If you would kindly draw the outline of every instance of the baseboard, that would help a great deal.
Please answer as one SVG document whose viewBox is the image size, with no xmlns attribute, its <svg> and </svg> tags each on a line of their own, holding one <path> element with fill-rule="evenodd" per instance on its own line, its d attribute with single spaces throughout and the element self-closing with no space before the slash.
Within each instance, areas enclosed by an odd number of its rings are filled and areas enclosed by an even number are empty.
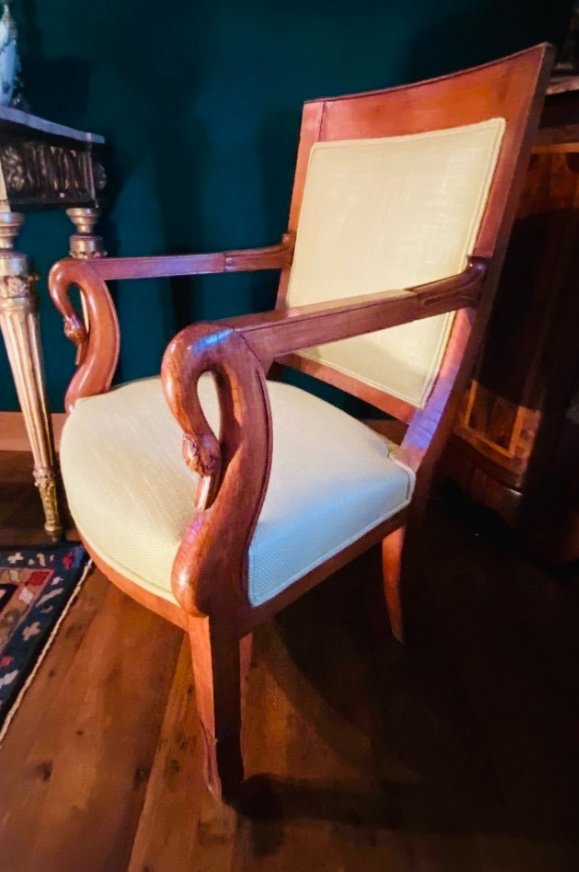
<svg viewBox="0 0 579 872">
<path fill-rule="evenodd" d="M 20 451 L 25 452 L 30 451 L 30 445 L 25 428 L 23 416 L 21 412 L 0 412 L 0 451 Z M 59 447 L 62 428 L 65 420 L 65 413 L 53 413 L 51 416 L 56 447 Z"/>
</svg>

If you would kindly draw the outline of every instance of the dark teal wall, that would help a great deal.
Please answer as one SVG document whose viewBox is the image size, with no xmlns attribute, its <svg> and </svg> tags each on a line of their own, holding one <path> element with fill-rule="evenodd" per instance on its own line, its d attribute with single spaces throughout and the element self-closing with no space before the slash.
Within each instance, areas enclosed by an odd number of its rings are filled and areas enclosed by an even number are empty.
<svg viewBox="0 0 579 872">
<path fill-rule="evenodd" d="M 109 253 L 122 255 L 190 251 L 264 244 L 277 241 L 285 229 L 301 104 L 307 98 L 401 83 L 477 63 L 543 40 L 559 41 L 567 16 L 570 0 L 535 3 L 531 0 L 414 0 L 294 0 L 290 3 L 260 0 L 217 0 L 199 3 L 184 0 L 15 0 L 13 6 L 19 25 L 26 94 L 34 112 L 75 127 L 101 132 L 108 138 L 109 211 L 103 228 Z M 124 379 L 156 372 L 164 346 L 177 327 L 195 319 L 216 317 L 270 306 L 275 294 L 275 275 L 209 277 L 173 287 L 160 283 L 127 283 L 115 291 L 123 333 L 120 377 Z M 65 386 L 72 372 L 73 356 L 41 282 L 42 333 L 50 401 L 54 409 L 61 409 Z M 20 238 L 20 247 L 33 255 L 35 268 L 44 276 L 52 262 L 65 253 L 69 221 L 60 214 L 31 215 Z M 0 409 L 17 408 L 8 377 L 0 381 Z M 0 373 L 9 372 L 1 348 Z"/>
</svg>

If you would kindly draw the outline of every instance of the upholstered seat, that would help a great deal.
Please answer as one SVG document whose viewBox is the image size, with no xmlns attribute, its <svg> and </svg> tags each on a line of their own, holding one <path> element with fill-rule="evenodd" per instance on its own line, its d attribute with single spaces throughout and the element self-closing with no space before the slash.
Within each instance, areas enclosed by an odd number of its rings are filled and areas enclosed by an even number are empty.
<svg viewBox="0 0 579 872">
<path fill-rule="evenodd" d="M 251 605 L 260 605 L 405 506 L 411 500 L 414 472 L 393 460 L 388 443 L 368 427 L 320 399 L 287 384 L 268 382 L 273 424 L 273 463 L 266 496 L 249 553 L 248 592 Z M 171 574 L 174 558 L 189 523 L 198 477 L 182 461 L 182 433 L 163 396 L 160 379 L 155 378 L 124 385 L 106 394 L 79 401 L 67 420 L 62 437 L 61 466 L 71 511 L 89 547 L 109 565 L 148 591 L 173 601 Z M 200 396 L 210 424 L 217 428 L 219 412 L 213 379 L 207 374 L 200 381 Z"/>
</svg>

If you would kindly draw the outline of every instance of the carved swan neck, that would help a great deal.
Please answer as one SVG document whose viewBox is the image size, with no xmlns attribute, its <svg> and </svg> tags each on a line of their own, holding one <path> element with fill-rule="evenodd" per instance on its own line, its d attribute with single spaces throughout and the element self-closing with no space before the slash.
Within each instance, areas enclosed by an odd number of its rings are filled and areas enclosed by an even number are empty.
<svg viewBox="0 0 579 872">
<path fill-rule="evenodd" d="M 77 370 L 68 388 L 65 401 L 68 412 L 78 399 L 105 392 L 109 389 L 118 361 L 120 342 L 119 326 L 114 306 L 106 284 L 91 267 L 90 262 L 70 258 L 59 261 L 51 270 L 49 278 L 49 289 L 52 300 L 63 317 L 65 334 L 77 347 Z M 71 285 L 78 285 L 85 304 L 86 324 L 75 310 L 70 297 Z"/>
<path fill-rule="evenodd" d="M 173 590 L 181 605 L 190 612 L 210 612 L 224 585 L 214 583 L 216 575 L 227 578 L 231 604 L 244 597 L 247 552 L 266 491 L 271 460 L 271 422 L 266 382 L 262 366 L 241 335 L 234 330 L 213 325 L 201 324 L 186 328 L 170 344 L 164 356 L 162 371 L 163 384 L 168 403 L 184 434 L 183 449 L 185 461 L 201 478 L 196 497 L 197 504 L 192 506 L 192 520 L 178 553 L 173 572 Z M 210 428 L 199 400 L 198 379 L 208 371 L 215 377 L 221 417 L 219 438 Z"/>
</svg>

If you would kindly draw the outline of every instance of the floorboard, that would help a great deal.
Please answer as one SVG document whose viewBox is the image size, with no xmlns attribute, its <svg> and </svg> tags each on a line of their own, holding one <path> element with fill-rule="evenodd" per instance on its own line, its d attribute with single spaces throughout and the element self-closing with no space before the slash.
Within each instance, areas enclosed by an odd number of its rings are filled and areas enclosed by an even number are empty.
<svg viewBox="0 0 579 872">
<path fill-rule="evenodd" d="M 199 769 L 201 748 L 188 650 L 179 631 L 138 607 L 108 584 L 98 572 L 92 574 L 69 612 L 0 749 L 0 872 L 262 872 L 576 872 L 579 865 L 579 574 L 574 567 L 556 575 L 526 559 L 504 527 L 445 488 L 435 494 L 426 517 L 416 568 L 405 589 L 408 643 L 402 649 L 391 639 L 381 601 L 379 553 L 371 551 L 256 632 L 243 738 L 248 774 L 241 813 L 219 807 L 204 790 Z M 0 542 L 7 545 L 42 542 L 42 518 L 26 454 L 0 454 Z"/>
</svg>

